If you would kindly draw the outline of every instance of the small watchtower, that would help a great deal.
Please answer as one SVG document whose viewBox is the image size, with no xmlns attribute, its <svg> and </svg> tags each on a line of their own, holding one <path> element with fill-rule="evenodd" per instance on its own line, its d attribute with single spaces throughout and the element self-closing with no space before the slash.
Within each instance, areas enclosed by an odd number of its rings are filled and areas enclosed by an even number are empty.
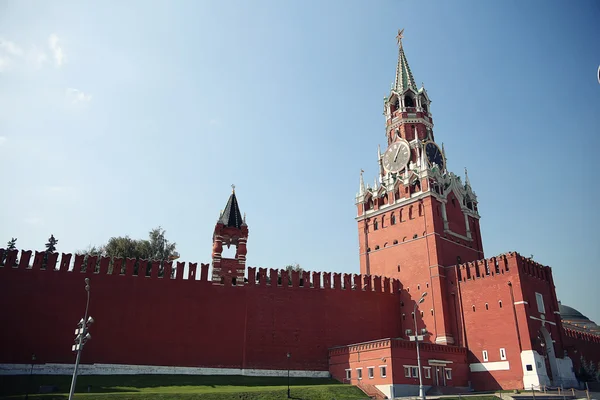
<svg viewBox="0 0 600 400">
<path fill-rule="evenodd" d="M 240 211 L 235 192 L 235 185 L 232 185 L 232 193 L 229 198 L 225 208 L 221 213 L 215 227 L 213 236 L 212 269 L 212 278 L 213 282 L 224 283 L 226 279 L 233 285 L 243 283 L 245 275 L 246 259 L 247 249 L 248 227 Z M 231 245 L 236 246 L 235 259 L 225 258 L 221 256 L 224 244 L 228 249 Z"/>
</svg>

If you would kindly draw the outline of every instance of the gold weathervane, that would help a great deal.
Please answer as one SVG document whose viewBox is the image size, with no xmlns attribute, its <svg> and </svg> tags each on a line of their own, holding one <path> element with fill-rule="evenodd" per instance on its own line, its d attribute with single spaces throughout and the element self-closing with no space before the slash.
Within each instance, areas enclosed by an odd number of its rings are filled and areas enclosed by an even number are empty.
<svg viewBox="0 0 600 400">
<path fill-rule="evenodd" d="M 396 36 L 397 42 L 397 43 L 401 48 L 402 46 L 402 40 L 403 36 L 404 28 L 400 30 L 398 30 L 398 35 Z"/>
<path fill-rule="evenodd" d="M 235 185 L 233 184 L 231 185 L 232 189 L 232 192 L 235 193 Z"/>
</svg>

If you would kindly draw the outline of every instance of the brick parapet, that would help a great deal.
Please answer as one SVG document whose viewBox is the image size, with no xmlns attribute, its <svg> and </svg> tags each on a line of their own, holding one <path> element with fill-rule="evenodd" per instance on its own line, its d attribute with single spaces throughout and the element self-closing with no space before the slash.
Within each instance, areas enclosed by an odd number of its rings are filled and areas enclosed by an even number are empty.
<svg viewBox="0 0 600 400">
<path fill-rule="evenodd" d="M 396 279 L 391 279 L 386 277 L 341 273 L 301 271 L 293 271 L 289 277 L 286 269 L 271 269 L 252 267 L 248 267 L 248 279 L 235 283 L 225 278 L 222 283 L 209 278 L 208 274 L 209 264 L 202 263 L 198 272 L 198 263 L 187 263 L 187 274 L 185 270 L 186 262 L 163 261 L 114 257 L 115 258 L 67 254 L 63 253 L 59 257 L 59 253 L 49 253 L 44 267 L 44 257 L 46 253 L 36 251 L 32 261 L 32 250 L 22 250 L 19 258 L 19 250 L 10 250 L 0 249 L 0 258 L 6 254 L 5 266 L 0 266 L 0 272 L 9 273 L 25 272 L 32 273 L 46 273 L 96 275 L 136 277 L 157 280 L 186 280 L 193 281 L 198 284 L 214 284 L 228 286 L 249 286 L 253 285 L 286 288 L 297 288 L 385 293 L 396 294 L 400 291 L 400 282 Z M 161 266 L 164 272 L 159 274 Z M 15 264 L 17 258 L 19 262 Z"/>
</svg>

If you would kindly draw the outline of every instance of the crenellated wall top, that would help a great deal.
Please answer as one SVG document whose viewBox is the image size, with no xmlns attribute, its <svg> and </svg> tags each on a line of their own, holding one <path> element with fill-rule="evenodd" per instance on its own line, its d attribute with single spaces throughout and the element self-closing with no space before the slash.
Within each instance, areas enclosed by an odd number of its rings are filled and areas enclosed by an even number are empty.
<svg viewBox="0 0 600 400">
<path fill-rule="evenodd" d="M 78 273 L 85 276 L 92 275 L 108 277 L 134 277 L 138 278 L 175 281 L 184 280 L 216 285 L 236 287 L 261 286 L 269 287 L 318 289 L 384 293 L 399 294 L 401 286 L 399 280 L 378 276 L 330 272 L 291 271 L 291 274 L 285 270 L 248 267 L 248 276 L 242 280 L 223 276 L 218 279 L 208 274 L 210 265 L 206 264 L 191 263 L 114 257 L 101 257 L 77 254 L 51 253 L 27 250 L 6 250 L 0 248 L 0 260 L 5 260 L 0 266 L 0 273 L 26 273 L 35 274 L 42 273 L 73 274 Z"/>
</svg>

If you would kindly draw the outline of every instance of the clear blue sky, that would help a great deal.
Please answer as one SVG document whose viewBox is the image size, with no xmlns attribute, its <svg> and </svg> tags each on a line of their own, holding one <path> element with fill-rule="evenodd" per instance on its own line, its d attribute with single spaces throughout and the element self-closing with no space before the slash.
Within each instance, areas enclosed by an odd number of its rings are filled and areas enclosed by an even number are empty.
<svg viewBox="0 0 600 400">
<path fill-rule="evenodd" d="M 598 203 L 600 191 L 597 181 L 600 119 L 600 86 L 595 78 L 600 59 L 600 4 L 596 1 L 434 1 L 428 2 L 343 0 L 340 1 L 141 1 L 67 2 L 1 1 L 0 11 L 0 244 L 16 236 L 20 248 L 41 249 L 52 232 L 59 240 L 59 251 L 70 252 L 121 234 L 143 239 L 151 228 L 162 225 L 186 261 L 210 262 L 213 226 L 235 182 L 240 206 L 249 223 L 248 265 L 280 268 L 293 261 L 310 270 L 358 272 L 359 263 L 354 201 L 361 167 L 371 183 L 377 172 L 376 150 L 385 141 L 382 100 L 393 80 L 397 54 L 396 29 L 405 28 L 405 50 L 417 83 L 424 82 L 432 101 L 436 140 L 445 142 L 449 168 L 460 175 L 467 166 L 473 187 L 479 197 L 482 231 L 486 256 L 515 250 L 553 267 L 559 298 L 600 323 Z"/>
</svg>

